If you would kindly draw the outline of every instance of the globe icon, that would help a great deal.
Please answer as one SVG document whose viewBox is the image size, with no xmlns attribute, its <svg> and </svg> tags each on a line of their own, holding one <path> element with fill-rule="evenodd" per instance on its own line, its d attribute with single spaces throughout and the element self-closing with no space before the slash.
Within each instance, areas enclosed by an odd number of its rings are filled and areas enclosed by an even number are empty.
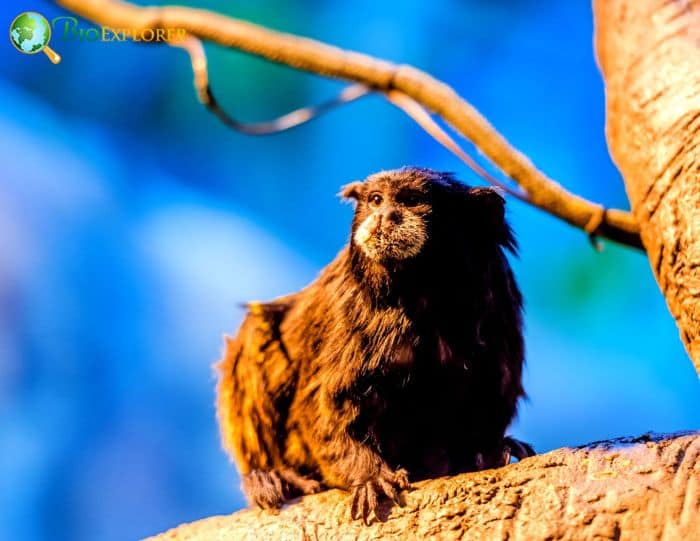
<svg viewBox="0 0 700 541">
<path fill-rule="evenodd" d="M 25 54 L 35 54 L 43 51 L 54 64 L 60 62 L 60 56 L 47 46 L 51 37 L 51 26 L 44 16 L 36 12 L 24 12 L 17 16 L 12 22 L 10 26 L 10 39 L 16 49 Z"/>
</svg>

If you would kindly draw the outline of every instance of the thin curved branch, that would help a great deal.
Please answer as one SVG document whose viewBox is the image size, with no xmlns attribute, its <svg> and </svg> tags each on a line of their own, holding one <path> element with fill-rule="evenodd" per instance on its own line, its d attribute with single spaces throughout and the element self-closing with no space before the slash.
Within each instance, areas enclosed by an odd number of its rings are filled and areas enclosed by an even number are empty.
<svg viewBox="0 0 700 541">
<path fill-rule="evenodd" d="M 474 145 L 494 164 L 529 194 L 531 204 L 583 230 L 597 224 L 596 229 L 588 233 L 642 249 L 638 224 L 630 213 L 615 209 L 604 209 L 599 205 L 569 192 L 537 169 L 528 158 L 510 145 L 503 136 L 490 125 L 486 119 L 450 87 L 427 74 L 410 66 L 398 65 L 359 53 L 344 50 L 313 40 L 271 30 L 205 10 L 175 6 L 159 7 L 142 7 L 116 0 L 54 0 L 57 4 L 95 23 L 113 28 L 154 29 L 181 29 L 198 38 L 242 51 L 304 71 L 360 83 L 383 92 L 398 90 L 440 117 Z"/>
<path fill-rule="evenodd" d="M 252 123 L 246 123 L 239 121 L 234 118 L 222 108 L 212 92 L 208 75 L 207 60 L 202 41 L 194 36 L 188 35 L 181 41 L 170 43 L 187 51 L 190 57 L 194 78 L 194 85 L 199 101 L 216 116 L 225 125 L 241 133 L 249 135 L 270 135 L 280 133 L 301 125 L 337 107 L 352 102 L 373 92 L 369 87 L 361 84 L 350 85 L 344 89 L 334 98 L 317 105 L 300 108 L 269 121 Z"/>
<path fill-rule="evenodd" d="M 227 126 L 241 133 L 252 135 L 268 135 L 277 134 L 299 126 L 330 111 L 376 91 L 361 84 L 348 85 L 334 98 L 318 105 L 301 108 L 269 121 L 254 123 L 243 123 L 235 119 L 220 106 L 211 89 L 208 72 L 206 55 L 202 41 L 194 36 L 188 35 L 182 40 L 170 44 L 185 49 L 189 54 L 194 77 L 194 85 L 200 102 Z M 525 202 L 529 202 L 528 195 L 520 189 L 511 187 L 491 175 L 464 151 L 431 117 L 428 111 L 405 94 L 395 90 L 390 90 L 383 93 L 385 98 L 404 112 L 437 141 L 454 154 L 485 181 L 500 188 L 504 191 Z"/>
<path fill-rule="evenodd" d="M 387 100 L 403 111 L 410 117 L 432 137 L 456 156 L 479 176 L 487 182 L 497 187 L 524 202 L 530 203 L 530 197 L 525 191 L 518 187 L 514 188 L 491 175 L 463 150 L 433 119 L 427 110 L 414 100 L 402 92 L 394 90 L 384 92 Z"/>
</svg>

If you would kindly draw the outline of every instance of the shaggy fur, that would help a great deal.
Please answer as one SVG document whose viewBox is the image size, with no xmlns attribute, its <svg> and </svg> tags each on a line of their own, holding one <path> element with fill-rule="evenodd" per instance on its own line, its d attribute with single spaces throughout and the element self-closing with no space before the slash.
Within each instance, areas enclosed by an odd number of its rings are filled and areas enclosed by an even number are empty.
<svg viewBox="0 0 700 541">
<path fill-rule="evenodd" d="M 333 486 L 352 491 L 351 514 L 368 519 L 385 495 L 400 504 L 400 492 L 414 480 L 503 465 L 509 461 L 511 450 L 518 459 L 533 453 L 529 446 L 504 436 L 522 395 L 523 339 L 521 329 L 521 296 L 503 251 L 515 251 L 515 242 L 504 217 L 504 199 L 492 189 L 467 187 L 448 174 L 414 167 L 376 174 L 345 187 L 341 195 L 356 202 L 350 242 L 310 285 L 298 292 L 267 303 L 252 303 L 236 338 L 228 340 L 225 357 L 219 366 L 218 414 L 224 446 L 235 459 L 243 479 L 242 487 L 251 503 L 266 508 L 279 506 L 287 499 Z"/>
</svg>

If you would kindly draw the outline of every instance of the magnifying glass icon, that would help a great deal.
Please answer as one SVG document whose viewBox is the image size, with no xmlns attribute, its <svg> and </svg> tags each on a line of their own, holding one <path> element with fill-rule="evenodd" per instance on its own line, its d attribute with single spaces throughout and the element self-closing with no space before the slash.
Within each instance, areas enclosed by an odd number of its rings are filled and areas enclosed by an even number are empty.
<svg viewBox="0 0 700 541">
<path fill-rule="evenodd" d="M 43 51 L 53 64 L 58 64 L 61 60 L 61 56 L 48 46 L 51 36 L 51 27 L 47 19 L 39 13 L 30 11 L 19 14 L 12 22 L 10 26 L 10 39 L 12 43 L 18 51 L 24 54 L 36 54 Z"/>
</svg>

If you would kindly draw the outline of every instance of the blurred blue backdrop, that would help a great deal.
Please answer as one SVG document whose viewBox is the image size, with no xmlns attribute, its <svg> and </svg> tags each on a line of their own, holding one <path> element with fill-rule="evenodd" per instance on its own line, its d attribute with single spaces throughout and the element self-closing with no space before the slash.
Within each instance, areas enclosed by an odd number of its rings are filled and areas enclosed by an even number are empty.
<svg viewBox="0 0 700 541">
<path fill-rule="evenodd" d="M 251 138 L 229 131 L 195 101 L 188 58 L 182 51 L 162 46 L 64 41 L 55 35 L 51 45 L 64 59 L 55 67 L 43 55 L 21 56 L 6 39 L 0 53 L 0 539 L 119 540 L 139 538 L 207 515 L 228 513 L 244 505 L 235 471 L 220 448 L 214 414 L 212 365 L 222 350 L 222 334 L 234 332 L 241 318 L 240 301 L 283 294 L 307 284 L 346 240 L 351 209 L 335 199 L 339 186 L 377 170 L 411 164 L 456 171 L 466 182 L 476 182 L 460 164 L 397 110 L 373 96 L 303 127 L 275 137 Z M 267 0 L 243 3 L 207 0 L 200 6 L 399 62 L 411 63 L 450 83 L 543 170 L 577 193 L 610 206 L 627 206 L 623 184 L 607 153 L 604 137 L 604 93 L 593 55 L 591 7 L 587 1 L 525 0 L 362 2 Z M 528 400 L 512 432 L 542 450 L 620 435 L 700 427 L 700 386 L 644 256 L 608 242 L 603 253 L 595 253 L 581 232 L 516 201 L 508 209 L 521 244 L 521 258 L 514 263 L 526 298 Z M 208 50 L 213 88 L 227 108 L 243 120 L 264 119 L 333 95 L 342 85 L 209 45 Z M 65 13 L 46 1 L 6 1 L 0 8 L 6 28 L 17 12 L 34 9 L 51 18 Z"/>
</svg>

